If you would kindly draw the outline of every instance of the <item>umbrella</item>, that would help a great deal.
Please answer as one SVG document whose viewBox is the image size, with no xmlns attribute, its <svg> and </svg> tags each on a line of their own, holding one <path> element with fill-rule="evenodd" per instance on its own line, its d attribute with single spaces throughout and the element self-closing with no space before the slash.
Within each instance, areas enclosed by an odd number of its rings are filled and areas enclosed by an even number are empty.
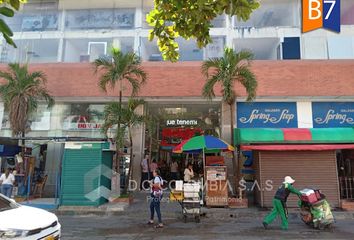
<svg viewBox="0 0 354 240">
<path fill-rule="evenodd" d="M 203 161 L 204 173 L 204 177 L 206 177 L 205 166 L 205 152 L 222 151 L 235 151 L 234 147 L 222 140 L 213 136 L 207 135 L 205 136 L 198 136 L 191 138 L 188 140 L 182 141 L 182 143 L 176 146 L 173 150 L 174 153 L 190 152 L 199 151 L 203 153 Z M 204 193 L 202 189 L 202 194 L 204 197 Z"/>
<path fill-rule="evenodd" d="M 207 135 L 205 136 L 197 136 L 184 141 L 180 144 L 176 146 L 173 150 L 174 153 L 178 153 L 196 151 L 212 152 L 216 150 L 229 151 L 233 151 L 236 149 L 224 141 L 220 139 L 213 136 Z"/>
</svg>

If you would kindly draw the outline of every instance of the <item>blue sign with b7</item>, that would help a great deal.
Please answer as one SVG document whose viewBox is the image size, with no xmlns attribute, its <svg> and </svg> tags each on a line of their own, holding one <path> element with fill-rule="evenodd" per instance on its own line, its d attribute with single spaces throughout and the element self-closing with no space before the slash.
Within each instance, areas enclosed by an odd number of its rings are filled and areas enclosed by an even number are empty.
<svg viewBox="0 0 354 240">
<path fill-rule="evenodd" d="M 312 102 L 313 127 L 316 128 L 342 127 L 354 127 L 354 102 Z"/>
</svg>

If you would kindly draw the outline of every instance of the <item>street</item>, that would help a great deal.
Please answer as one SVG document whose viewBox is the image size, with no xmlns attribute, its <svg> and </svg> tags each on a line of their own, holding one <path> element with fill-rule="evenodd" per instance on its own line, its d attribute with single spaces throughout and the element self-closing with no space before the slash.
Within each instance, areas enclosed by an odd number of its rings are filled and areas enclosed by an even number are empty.
<svg viewBox="0 0 354 240">
<path fill-rule="evenodd" d="M 96 240 L 131 239 L 163 239 L 181 240 L 196 239 L 240 239 L 244 240 L 265 239 L 354 239 L 354 230 L 353 226 L 354 222 L 353 218 L 342 218 L 338 219 L 333 230 L 320 231 L 310 228 L 303 223 L 298 216 L 297 209 L 292 209 L 289 219 L 289 231 L 284 231 L 280 230 L 280 224 L 277 219 L 270 227 L 270 229 L 265 230 L 262 225 L 262 217 L 269 211 L 263 211 L 257 208 L 239 209 L 217 208 L 202 208 L 202 212 L 206 215 L 201 217 L 201 223 L 195 223 L 192 218 L 188 218 L 187 224 L 183 222 L 180 205 L 175 202 L 165 202 L 161 204 L 162 217 L 165 225 L 164 229 L 156 229 L 152 226 L 147 225 L 149 215 L 148 204 L 145 198 L 147 194 L 142 193 L 135 195 L 134 203 L 123 212 L 112 215 L 97 216 L 92 214 L 86 215 L 59 215 L 59 219 L 62 225 L 62 240 L 95 239 Z"/>
<path fill-rule="evenodd" d="M 173 219 L 164 219 L 165 227 L 162 229 L 156 229 L 146 224 L 147 220 L 145 214 L 140 217 L 131 217 L 127 215 L 121 216 L 98 216 L 91 215 L 87 216 L 60 216 L 60 220 L 62 225 L 62 239 L 113 239 L 137 239 L 141 240 L 146 239 L 181 239 L 185 240 L 192 239 L 241 239 L 245 240 L 258 239 L 354 239 L 353 221 L 345 220 L 341 220 L 336 223 L 336 227 L 331 231 L 320 231 L 309 228 L 298 219 L 290 221 L 290 226 L 288 231 L 281 231 L 279 227 L 278 223 L 274 223 L 269 230 L 264 230 L 261 226 L 261 222 L 250 219 L 243 219 L 229 218 L 221 219 L 203 218 L 200 224 L 191 221 L 184 224 L 181 218 Z"/>
</svg>

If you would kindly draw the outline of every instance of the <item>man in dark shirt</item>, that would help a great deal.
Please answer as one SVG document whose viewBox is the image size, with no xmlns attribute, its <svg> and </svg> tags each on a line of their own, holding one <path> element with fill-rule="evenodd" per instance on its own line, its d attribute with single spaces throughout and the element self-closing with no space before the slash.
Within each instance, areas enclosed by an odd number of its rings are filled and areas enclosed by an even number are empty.
<svg viewBox="0 0 354 240">
<path fill-rule="evenodd" d="M 264 228 L 267 229 L 268 225 L 274 221 L 278 214 L 279 215 L 280 215 L 282 223 L 281 227 L 282 227 L 283 231 L 288 229 L 288 221 L 286 211 L 286 205 L 287 199 L 290 193 L 297 194 L 295 195 L 301 196 L 301 193 L 295 188 L 294 188 L 292 184 L 296 181 L 289 176 L 286 176 L 283 183 L 277 191 L 273 199 L 273 209 L 271 213 L 270 213 L 264 218 L 263 223 Z"/>
</svg>

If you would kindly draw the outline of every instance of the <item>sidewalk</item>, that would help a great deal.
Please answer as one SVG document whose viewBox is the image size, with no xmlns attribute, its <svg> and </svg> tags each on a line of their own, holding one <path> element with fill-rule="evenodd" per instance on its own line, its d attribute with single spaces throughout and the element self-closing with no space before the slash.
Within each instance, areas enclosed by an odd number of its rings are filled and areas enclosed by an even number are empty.
<svg viewBox="0 0 354 240">
<path fill-rule="evenodd" d="M 129 205 L 125 203 L 108 203 L 98 207 L 67 206 L 62 206 L 54 212 L 58 215 L 97 215 L 101 216 L 124 215 L 134 218 L 138 218 L 142 216 L 149 216 L 149 207 L 148 200 L 149 194 L 144 192 L 136 192 L 134 195 L 134 201 L 132 205 Z M 217 219 L 235 218 L 250 219 L 257 219 L 261 220 L 269 211 L 255 207 L 251 207 L 246 209 L 222 208 L 210 208 L 202 207 L 202 217 Z M 177 202 L 172 202 L 168 200 L 168 193 L 166 193 L 163 200 L 164 200 L 161 204 L 161 211 L 165 219 L 166 218 L 180 218 L 182 210 L 180 204 Z M 333 211 L 336 220 L 354 220 L 354 211 Z M 299 218 L 299 210 L 295 208 L 293 209 L 289 209 L 289 218 L 294 219 Z"/>
</svg>

